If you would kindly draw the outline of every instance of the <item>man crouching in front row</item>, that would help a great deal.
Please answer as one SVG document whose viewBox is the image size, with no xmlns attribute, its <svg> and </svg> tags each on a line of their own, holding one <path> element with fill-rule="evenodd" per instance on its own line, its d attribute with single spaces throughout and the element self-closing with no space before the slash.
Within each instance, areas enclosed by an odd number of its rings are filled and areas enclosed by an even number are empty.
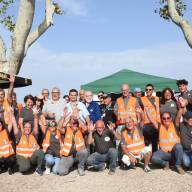
<svg viewBox="0 0 192 192">
<path fill-rule="evenodd" d="M 91 123 L 88 128 L 89 134 L 87 143 L 90 144 L 94 143 L 95 147 L 95 152 L 88 157 L 87 164 L 94 167 L 95 169 L 99 171 L 103 171 L 104 170 L 106 166 L 104 165 L 109 164 L 109 174 L 111 175 L 115 173 L 117 160 L 118 158 L 118 152 L 115 146 L 115 139 L 120 139 L 120 135 L 114 130 L 115 126 L 110 122 L 109 121 L 108 128 L 105 128 L 104 122 L 102 120 L 98 120 L 94 125 Z"/>
<path fill-rule="evenodd" d="M 144 138 L 140 126 L 136 124 L 135 123 L 131 117 L 130 117 L 126 119 L 125 128 L 122 132 L 121 139 L 122 137 L 121 144 L 122 151 L 123 153 L 122 162 L 129 167 L 134 169 L 136 164 L 137 163 L 141 160 L 144 159 L 144 171 L 146 172 L 150 172 L 151 170 L 148 165 L 151 157 L 151 147 L 149 146 L 145 146 L 144 142 Z"/>
</svg>

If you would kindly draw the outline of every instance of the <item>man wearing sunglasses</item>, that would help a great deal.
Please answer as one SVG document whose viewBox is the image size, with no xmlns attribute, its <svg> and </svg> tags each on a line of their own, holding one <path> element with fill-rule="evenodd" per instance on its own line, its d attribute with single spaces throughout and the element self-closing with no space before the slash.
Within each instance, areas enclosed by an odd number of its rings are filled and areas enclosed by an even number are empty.
<svg viewBox="0 0 192 192">
<path fill-rule="evenodd" d="M 176 125 L 173 121 L 169 112 L 163 112 L 161 115 L 161 119 L 162 123 L 160 123 L 154 120 L 152 116 L 148 115 L 149 118 L 153 124 L 155 128 L 159 130 L 159 150 L 153 153 L 152 160 L 151 158 L 152 163 L 153 163 L 160 166 L 165 170 L 169 169 L 169 166 L 171 162 L 175 167 L 178 173 L 183 175 L 185 173 L 182 167 L 183 155 L 183 151 L 182 146 L 180 143 L 180 138 L 178 130 Z"/>
<path fill-rule="evenodd" d="M 147 114 L 148 113 L 154 121 L 160 122 L 160 117 L 159 106 L 160 102 L 159 101 L 159 97 L 155 96 L 153 96 L 154 86 L 151 84 L 147 84 L 145 88 L 146 94 L 146 96 L 141 97 L 141 107 L 142 107 L 144 112 L 143 116 L 143 120 L 144 124 L 143 133 L 145 141 L 145 143 L 148 147 L 151 143 L 152 145 L 152 150 L 153 152 L 157 151 L 158 132 L 156 128 L 153 125 Z"/>
</svg>

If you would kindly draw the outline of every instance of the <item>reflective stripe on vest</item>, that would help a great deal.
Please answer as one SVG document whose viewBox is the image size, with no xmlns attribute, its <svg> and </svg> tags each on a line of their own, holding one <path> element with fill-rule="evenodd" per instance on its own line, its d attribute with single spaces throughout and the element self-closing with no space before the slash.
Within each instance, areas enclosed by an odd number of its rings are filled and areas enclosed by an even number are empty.
<svg viewBox="0 0 192 192">
<path fill-rule="evenodd" d="M 48 129 L 45 137 L 43 141 L 42 148 L 43 146 L 43 151 L 46 153 L 49 146 L 50 146 L 50 141 L 51 133 Z M 60 130 L 56 130 L 56 135 L 59 140 L 60 144 L 60 149 L 62 145 L 63 144 L 61 139 L 61 135 L 59 131 Z"/>
<path fill-rule="evenodd" d="M 130 153 L 131 152 L 133 155 L 137 155 L 136 156 L 140 154 L 141 150 L 145 147 L 144 140 L 143 136 L 139 133 L 139 131 L 137 127 L 135 127 L 135 129 L 133 131 L 132 137 L 128 135 L 128 131 L 126 130 L 125 129 L 122 133 L 122 136 L 125 141 L 126 147 Z"/>
<path fill-rule="evenodd" d="M 39 145 L 38 145 L 36 140 L 34 136 L 31 133 L 28 137 L 28 140 L 26 135 L 22 135 L 20 140 L 17 146 L 16 147 L 16 154 L 24 157 L 27 158 L 32 156 L 33 152 L 39 149 Z"/>
<path fill-rule="evenodd" d="M 126 119 L 130 116 L 134 121 L 135 122 L 137 122 L 135 107 L 136 109 L 136 98 L 132 97 L 129 98 L 128 101 L 127 105 L 125 106 L 124 102 L 123 97 L 121 97 L 117 99 L 117 107 L 118 105 L 117 114 L 117 125 L 124 124 Z"/>
<path fill-rule="evenodd" d="M 69 156 L 68 155 L 70 152 L 72 145 L 72 141 L 74 136 L 74 146 L 77 151 L 79 151 L 84 148 L 85 148 L 85 145 L 83 136 L 80 128 L 78 128 L 77 133 L 76 131 L 75 136 L 71 128 L 69 127 L 67 127 L 65 136 L 63 146 L 61 151 L 61 155 L 65 156 Z"/>
<path fill-rule="evenodd" d="M 9 139 L 8 135 L 6 130 L 5 129 L 1 131 L 0 132 L 0 156 L 6 158 L 10 156 L 15 154 L 11 143 L 12 143 Z"/>
<path fill-rule="evenodd" d="M 147 124 L 151 122 L 148 117 L 147 114 L 147 113 L 151 114 L 150 115 L 155 121 L 160 122 L 160 118 L 159 105 L 159 98 L 155 96 L 155 108 L 153 105 L 149 100 L 147 97 L 148 96 L 145 96 L 141 97 L 141 100 L 144 107 L 144 113 L 143 111 L 144 117 L 144 124 Z M 148 113 L 146 110 L 146 106 L 148 109 Z"/>
<path fill-rule="evenodd" d="M 180 143 L 180 139 L 178 135 L 177 134 L 175 127 L 173 123 L 172 122 L 167 130 L 163 125 L 160 126 L 159 135 L 159 146 L 162 151 L 167 152 L 171 152 L 173 147 L 174 147 L 175 144 Z"/>
</svg>

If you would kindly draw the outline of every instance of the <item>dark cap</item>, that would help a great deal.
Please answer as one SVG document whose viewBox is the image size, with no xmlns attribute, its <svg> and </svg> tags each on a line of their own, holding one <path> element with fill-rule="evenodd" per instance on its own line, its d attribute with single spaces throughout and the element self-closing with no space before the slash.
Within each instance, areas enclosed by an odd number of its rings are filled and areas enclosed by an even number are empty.
<svg viewBox="0 0 192 192">
<path fill-rule="evenodd" d="M 186 120 L 190 120 L 188 119 L 192 118 L 192 112 L 191 111 L 187 111 L 184 115 L 184 117 Z"/>
<path fill-rule="evenodd" d="M 108 98 L 112 98 L 112 96 L 109 92 L 109 94 L 104 94 L 103 97 L 104 99 Z"/>
</svg>

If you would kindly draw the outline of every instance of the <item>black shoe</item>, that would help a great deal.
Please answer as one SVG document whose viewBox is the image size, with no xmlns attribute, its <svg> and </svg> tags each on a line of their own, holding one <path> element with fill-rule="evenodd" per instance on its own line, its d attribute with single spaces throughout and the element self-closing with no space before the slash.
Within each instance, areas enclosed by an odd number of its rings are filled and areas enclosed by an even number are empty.
<svg viewBox="0 0 192 192">
<path fill-rule="evenodd" d="M 44 175 L 43 174 L 43 173 L 42 169 L 38 168 L 35 170 L 35 173 L 40 176 Z"/>
<path fill-rule="evenodd" d="M 8 168 L 8 174 L 10 175 L 14 174 L 14 169 L 12 168 Z"/>
</svg>

